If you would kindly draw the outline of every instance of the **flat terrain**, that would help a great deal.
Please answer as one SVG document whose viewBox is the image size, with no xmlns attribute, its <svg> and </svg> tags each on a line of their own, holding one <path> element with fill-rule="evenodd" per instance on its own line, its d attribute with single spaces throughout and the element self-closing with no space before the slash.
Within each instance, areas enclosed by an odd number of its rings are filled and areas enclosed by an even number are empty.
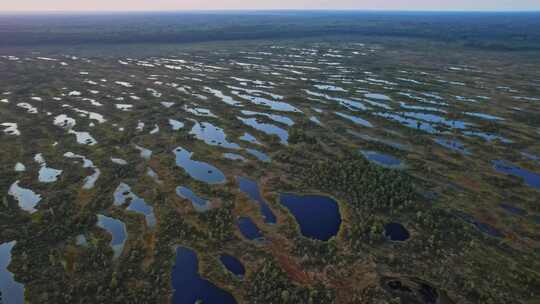
<svg viewBox="0 0 540 304">
<path fill-rule="evenodd" d="M 0 23 L 6 38 L 13 39 L 0 47 L 0 278 L 1 303 L 92 303 L 193 303 L 196 298 L 211 303 L 538 303 L 540 284 L 540 58 L 533 33 L 524 37 L 520 49 L 505 47 L 516 35 L 494 30 L 493 42 L 465 20 L 454 31 L 459 33 L 473 27 L 481 37 L 476 44 L 455 36 L 437 39 L 426 34 L 441 29 L 433 24 L 419 37 L 383 33 L 375 35 L 339 31 L 287 37 L 258 36 L 251 40 L 205 39 L 179 44 L 174 41 L 118 38 L 123 43 L 93 42 L 87 34 L 77 36 L 82 40 L 64 44 L 60 34 L 50 35 L 46 44 L 30 43 L 30 33 L 39 33 L 36 18 L 21 37 L 9 36 L 21 27 L 20 19 L 5 17 Z M 501 24 L 523 24 L 518 21 L 502 19 Z M 272 18 L 268 26 L 274 30 L 278 23 Z M 345 14 L 347 22 L 358 20 Z"/>
</svg>

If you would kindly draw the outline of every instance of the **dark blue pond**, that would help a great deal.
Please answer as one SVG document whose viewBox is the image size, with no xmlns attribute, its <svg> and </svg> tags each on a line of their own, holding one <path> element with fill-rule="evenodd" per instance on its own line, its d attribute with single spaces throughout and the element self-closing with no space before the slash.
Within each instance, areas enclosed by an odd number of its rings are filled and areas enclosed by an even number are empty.
<svg viewBox="0 0 540 304">
<path fill-rule="evenodd" d="M 399 168 L 401 165 L 401 160 L 398 159 L 392 156 L 374 151 L 361 151 L 362 155 L 367 159 L 372 162 L 384 167 L 391 168 Z"/>
<path fill-rule="evenodd" d="M 239 277 L 243 277 L 245 273 L 245 269 L 242 263 L 236 258 L 230 255 L 224 254 L 220 256 L 220 260 L 222 263 L 230 272 Z"/>
<path fill-rule="evenodd" d="M 174 291 L 172 303 L 177 304 L 193 304 L 199 301 L 206 304 L 230 304 L 237 302 L 231 294 L 219 288 L 210 282 L 201 278 L 198 272 L 198 261 L 196 253 L 191 249 L 183 247 L 178 247 L 176 251 L 176 260 L 172 270 L 172 284 Z"/>
<path fill-rule="evenodd" d="M 327 241 L 338 233 L 341 223 L 341 217 L 338 205 L 336 201 L 329 197 L 317 195 L 306 195 L 284 194 L 280 194 L 280 202 L 292 213 L 299 225 L 302 234 L 307 237 L 324 241 Z"/>
<path fill-rule="evenodd" d="M 252 200 L 256 202 L 260 205 L 261 211 L 266 223 L 276 224 L 276 217 L 270 208 L 267 203 L 263 198 L 261 194 L 257 183 L 250 179 L 243 177 L 239 176 L 237 179 L 239 186 L 240 190 L 248 196 Z"/>
<path fill-rule="evenodd" d="M 240 217 L 237 222 L 237 225 L 241 232 L 244 237 L 250 240 L 262 240 L 264 237 L 259 229 L 251 219 L 247 217 Z"/>
<path fill-rule="evenodd" d="M 540 189 L 540 174 L 525 170 L 510 163 L 502 160 L 496 160 L 492 162 L 495 170 L 501 173 L 507 174 L 515 176 L 522 178 L 527 185 L 536 189 Z"/>
<path fill-rule="evenodd" d="M 384 226 L 384 233 L 386 237 L 392 241 L 404 241 L 410 238 L 410 234 L 406 228 L 402 225 L 398 223 L 389 223 Z"/>
</svg>

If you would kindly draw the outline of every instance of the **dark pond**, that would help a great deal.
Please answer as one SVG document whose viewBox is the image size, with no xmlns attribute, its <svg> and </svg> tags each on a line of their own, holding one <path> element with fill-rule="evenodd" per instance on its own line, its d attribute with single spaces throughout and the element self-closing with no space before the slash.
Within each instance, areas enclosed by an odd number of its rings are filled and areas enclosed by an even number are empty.
<svg viewBox="0 0 540 304">
<path fill-rule="evenodd" d="M 250 179 L 243 177 L 239 176 L 237 179 L 239 186 L 240 190 L 248 196 L 252 200 L 256 202 L 260 205 L 261 211 L 266 223 L 276 224 L 276 217 L 272 210 L 271 210 L 269 206 L 262 196 L 259 189 L 258 184 L 254 181 Z"/>
<path fill-rule="evenodd" d="M 0 244 L 0 303 L 12 304 L 20 304 L 24 303 L 24 286 L 14 280 L 14 276 L 7 268 L 11 261 L 11 252 L 16 243 L 15 241 L 12 242 Z"/>
<path fill-rule="evenodd" d="M 496 160 L 492 162 L 492 163 L 495 170 L 501 173 L 507 174 L 515 176 L 522 178 L 527 185 L 536 189 L 540 189 L 540 174 L 523 169 L 512 164 L 506 161 L 500 160 Z"/>
<path fill-rule="evenodd" d="M 244 237 L 250 240 L 260 240 L 264 239 L 264 237 L 259 229 L 251 219 L 247 217 L 240 217 L 237 221 L 237 225 L 241 232 Z"/>
<path fill-rule="evenodd" d="M 399 297 L 402 303 L 432 304 L 449 304 L 453 303 L 444 291 L 438 290 L 426 282 L 416 278 L 391 278 L 387 277 L 382 279 L 383 288 L 385 289 L 395 296 Z"/>
<path fill-rule="evenodd" d="M 391 168 L 400 168 L 402 164 L 400 160 L 390 155 L 381 153 L 374 151 L 361 151 L 362 155 L 367 159 L 372 162 L 384 167 Z"/>
<path fill-rule="evenodd" d="M 402 225 L 398 223 L 389 223 L 384 226 L 384 233 L 386 237 L 392 241 L 404 241 L 410 238 L 410 234 L 406 228 Z"/>
<path fill-rule="evenodd" d="M 284 193 L 279 195 L 281 204 L 288 208 L 295 218 L 299 225 L 302 234 L 307 237 L 324 241 L 326 241 L 337 234 L 340 228 L 341 222 L 341 215 L 337 202 L 330 197 L 318 195 L 299 195 Z"/>
<path fill-rule="evenodd" d="M 236 258 L 232 256 L 227 254 L 224 254 L 220 256 L 220 260 L 222 263 L 230 272 L 239 277 L 243 277 L 245 273 L 245 269 L 242 263 Z"/>
<path fill-rule="evenodd" d="M 231 294 L 219 288 L 210 282 L 200 277 L 198 270 L 198 261 L 196 253 L 192 250 L 184 247 L 178 247 L 176 251 L 176 259 L 172 271 L 172 284 L 174 291 L 172 303 L 177 304 L 192 304 L 196 303 L 215 304 L 230 304 L 237 302 Z"/>
</svg>

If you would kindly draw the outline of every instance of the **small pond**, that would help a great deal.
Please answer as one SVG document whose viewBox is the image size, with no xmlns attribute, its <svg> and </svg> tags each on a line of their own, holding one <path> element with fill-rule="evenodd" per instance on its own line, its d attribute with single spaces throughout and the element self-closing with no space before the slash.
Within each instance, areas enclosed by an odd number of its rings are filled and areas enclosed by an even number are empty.
<svg viewBox="0 0 540 304">
<path fill-rule="evenodd" d="M 409 231 L 402 225 L 398 223 L 389 223 L 384 226 L 384 233 L 386 237 L 392 241 L 404 241 L 408 239 L 409 239 L 410 235 Z"/>
<path fill-rule="evenodd" d="M 225 267 L 229 271 L 235 275 L 241 278 L 245 275 L 245 268 L 241 262 L 236 258 L 233 256 L 227 254 L 223 254 L 220 256 L 220 260 Z"/>
</svg>

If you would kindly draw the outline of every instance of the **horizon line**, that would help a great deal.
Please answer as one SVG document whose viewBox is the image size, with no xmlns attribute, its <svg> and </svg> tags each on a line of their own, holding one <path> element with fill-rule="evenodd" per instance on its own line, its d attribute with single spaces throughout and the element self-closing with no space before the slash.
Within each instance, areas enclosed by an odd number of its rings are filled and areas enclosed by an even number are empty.
<svg viewBox="0 0 540 304">
<path fill-rule="evenodd" d="M 125 13 L 196 13 L 242 12 L 375 12 L 386 13 L 390 12 L 397 13 L 540 13 L 540 8 L 528 9 L 445 9 L 441 10 L 425 9 L 369 9 L 347 8 L 314 8 L 310 9 L 296 8 L 260 8 L 256 9 L 244 8 L 240 9 L 230 8 L 222 8 L 218 9 L 172 9 L 168 10 L 150 9 L 122 10 L 118 9 L 104 10 L 53 10 L 22 10 L 0 11 L 0 15 L 25 14 L 74 14 Z"/>
</svg>

